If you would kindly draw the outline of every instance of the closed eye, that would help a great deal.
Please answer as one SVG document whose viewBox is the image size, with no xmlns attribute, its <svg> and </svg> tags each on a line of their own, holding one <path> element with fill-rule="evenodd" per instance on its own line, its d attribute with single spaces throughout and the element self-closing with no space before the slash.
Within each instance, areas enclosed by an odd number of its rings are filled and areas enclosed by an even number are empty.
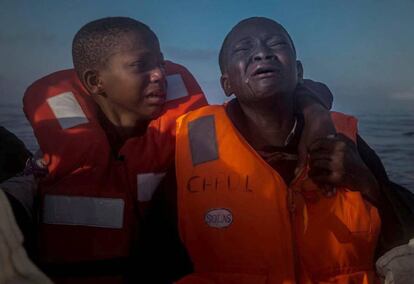
<svg viewBox="0 0 414 284">
<path fill-rule="evenodd" d="M 243 39 L 234 45 L 233 49 L 233 53 L 235 53 L 247 51 L 251 49 L 253 44 L 250 39 Z"/>
<path fill-rule="evenodd" d="M 233 53 L 235 53 L 247 51 L 249 50 L 251 46 L 246 44 L 242 44 L 244 45 L 236 45 L 233 49 Z"/>
<path fill-rule="evenodd" d="M 269 47 L 275 47 L 286 46 L 287 44 L 287 42 L 283 41 L 271 41 L 267 43 Z"/>
<path fill-rule="evenodd" d="M 236 53 L 246 51 L 249 49 L 245 47 L 241 47 L 239 48 L 234 49 L 234 53 Z"/>
</svg>

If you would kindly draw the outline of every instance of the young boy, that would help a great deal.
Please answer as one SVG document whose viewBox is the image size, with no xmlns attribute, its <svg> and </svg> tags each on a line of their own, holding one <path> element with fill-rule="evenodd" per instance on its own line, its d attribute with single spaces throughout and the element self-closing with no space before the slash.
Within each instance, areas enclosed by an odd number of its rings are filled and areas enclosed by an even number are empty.
<svg viewBox="0 0 414 284">
<path fill-rule="evenodd" d="M 182 116 L 177 127 L 176 156 L 176 203 L 172 203 L 174 178 L 169 180 L 157 195 L 153 226 L 153 232 L 148 231 L 155 245 L 149 249 L 158 260 L 156 252 L 164 255 L 166 271 L 180 262 L 187 266 L 187 273 L 192 268 L 194 273 L 177 283 L 373 283 L 377 281 L 374 268 L 374 258 L 381 225 L 391 233 L 397 226 L 389 202 L 380 190 L 376 178 L 360 156 L 374 160 L 369 148 L 357 134 L 355 118 L 339 113 L 332 114 L 338 134 L 317 140 L 309 148 L 308 166 L 297 172 L 299 138 L 304 130 L 302 118 L 294 110 L 294 91 L 302 80 L 303 71 L 290 36 L 280 24 L 265 18 L 249 18 L 238 23 L 225 38 L 220 54 L 221 84 L 226 95 L 234 94 L 237 98 L 222 106 L 206 106 Z M 182 240 L 184 252 L 163 238 Z M 371 168 L 382 168 L 382 164 L 374 163 Z M 175 225 L 180 238 L 173 235 Z M 165 252 L 175 252 L 171 259 Z M 325 184 L 331 189 L 327 193 Z M 186 260 L 187 253 L 192 262 Z"/>
<path fill-rule="evenodd" d="M 32 124 L 48 166 L 49 174 L 41 183 L 39 191 L 41 212 L 40 217 L 39 256 L 42 267 L 58 281 L 102 281 L 119 282 L 127 266 L 131 247 L 137 237 L 145 203 L 151 200 L 152 194 L 174 157 L 174 139 L 175 117 L 207 103 L 198 85 L 186 69 L 173 63 L 164 61 L 156 35 L 144 24 L 130 18 L 116 17 L 97 20 L 87 24 L 76 35 L 73 42 L 73 60 L 76 74 L 71 70 L 58 72 L 42 79 L 31 86 L 25 96 L 25 111 Z M 306 109 L 313 104 L 306 96 L 314 90 L 323 91 L 330 100 L 329 90 L 316 83 L 308 82 L 312 89 L 300 88 L 297 93 L 305 93 L 304 98 L 300 100 Z M 314 127 L 327 119 L 321 115 L 314 117 L 312 111 L 307 117 L 315 122 L 306 141 L 325 134 L 325 127 Z"/>
<path fill-rule="evenodd" d="M 33 127 L 50 173 L 40 183 L 38 194 L 40 198 L 39 253 L 39 263 L 44 270 L 54 277 L 54 281 L 120 281 L 127 264 L 127 258 L 138 232 L 141 209 L 151 198 L 153 189 L 173 158 L 174 140 L 171 136 L 177 116 L 189 110 L 207 104 L 204 96 L 196 81 L 184 67 L 164 60 L 157 37 L 146 25 L 130 18 L 116 17 L 93 21 L 81 28 L 73 40 L 73 61 L 76 72 L 69 70 L 54 73 L 34 83 L 25 94 L 24 103 L 25 112 Z"/>
</svg>

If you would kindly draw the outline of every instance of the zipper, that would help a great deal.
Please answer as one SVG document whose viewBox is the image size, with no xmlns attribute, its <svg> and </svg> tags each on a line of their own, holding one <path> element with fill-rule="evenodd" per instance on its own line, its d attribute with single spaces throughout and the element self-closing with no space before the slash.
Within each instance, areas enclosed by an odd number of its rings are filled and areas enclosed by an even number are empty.
<svg viewBox="0 0 414 284">
<path fill-rule="evenodd" d="M 300 266 L 300 262 L 299 253 L 296 244 L 296 231 L 295 224 L 296 206 L 294 196 L 294 191 L 292 185 L 293 185 L 306 176 L 308 166 L 305 166 L 294 178 L 289 184 L 286 184 L 287 192 L 287 207 L 289 211 L 290 222 L 292 239 L 292 246 L 294 261 L 294 271 L 295 283 L 298 283 L 300 276 L 299 270 Z M 225 110 L 225 108 L 221 108 L 220 110 L 226 122 L 227 126 L 231 128 L 237 139 L 250 151 L 265 168 L 267 168 L 272 176 L 277 176 L 278 180 L 284 182 L 282 177 L 265 161 L 247 141 L 231 121 Z"/>
<path fill-rule="evenodd" d="M 291 182 L 287 188 L 288 192 L 288 198 L 287 202 L 289 213 L 291 229 L 292 242 L 292 246 L 294 261 L 294 267 L 295 283 L 299 283 L 300 277 L 300 258 L 299 251 L 297 247 L 297 233 L 295 219 L 296 221 L 296 211 L 295 194 L 294 185 L 306 175 L 306 168 L 304 168 Z"/>
<path fill-rule="evenodd" d="M 296 205 L 294 200 L 294 196 L 293 189 L 289 187 L 288 190 L 288 204 L 291 227 L 292 245 L 293 254 L 294 260 L 294 267 L 295 283 L 298 283 L 299 277 L 299 259 L 298 250 L 296 242 L 296 228 L 295 224 L 296 210 Z"/>
</svg>

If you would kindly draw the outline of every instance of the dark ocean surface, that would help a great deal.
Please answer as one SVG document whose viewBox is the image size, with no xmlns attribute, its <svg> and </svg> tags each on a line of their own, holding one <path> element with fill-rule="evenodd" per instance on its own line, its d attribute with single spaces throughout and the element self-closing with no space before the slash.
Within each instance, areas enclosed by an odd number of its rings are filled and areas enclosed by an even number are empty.
<svg viewBox="0 0 414 284">
<path fill-rule="evenodd" d="M 414 112 L 405 111 L 398 113 L 375 113 L 353 114 L 359 118 L 359 133 L 368 144 L 375 150 L 382 160 L 391 179 L 395 182 L 406 187 L 414 192 Z M 13 104 L 9 105 L 5 104 L 0 104 L 0 125 L 5 127 L 19 137 L 33 153 L 38 147 L 31 128 L 24 115 L 21 106 Z"/>
</svg>

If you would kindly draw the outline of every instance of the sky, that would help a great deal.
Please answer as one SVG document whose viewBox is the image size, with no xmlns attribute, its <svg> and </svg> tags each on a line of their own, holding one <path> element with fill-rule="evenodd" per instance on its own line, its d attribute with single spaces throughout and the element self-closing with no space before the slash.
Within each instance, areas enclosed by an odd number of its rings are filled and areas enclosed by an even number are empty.
<svg viewBox="0 0 414 284">
<path fill-rule="evenodd" d="M 221 1 L 211 0 L 131 0 L 127 1 L 85 0 L 0 0 L 0 104 L 20 103 L 25 89 L 34 81 L 52 72 L 72 67 L 71 44 L 74 34 L 87 22 L 107 16 L 128 16 L 144 22 L 152 28 L 159 38 L 164 57 L 186 66 L 198 80 L 206 94 L 210 103 L 222 103 L 225 99 L 219 84 L 218 51 L 225 36 L 236 23 L 245 18 L 253 16 L 264 16 L 278 21 L 287 29 L 294 41 L 298 55 L 304 66 L 305 77 L 323 82 L 329 86 L 334 96 L 334 108 L 352 113 L 363 110 L 378 112 L 414 111 L 414 0 L 304 0 L 300 1 L 254 0 Z"/>
</svg>

